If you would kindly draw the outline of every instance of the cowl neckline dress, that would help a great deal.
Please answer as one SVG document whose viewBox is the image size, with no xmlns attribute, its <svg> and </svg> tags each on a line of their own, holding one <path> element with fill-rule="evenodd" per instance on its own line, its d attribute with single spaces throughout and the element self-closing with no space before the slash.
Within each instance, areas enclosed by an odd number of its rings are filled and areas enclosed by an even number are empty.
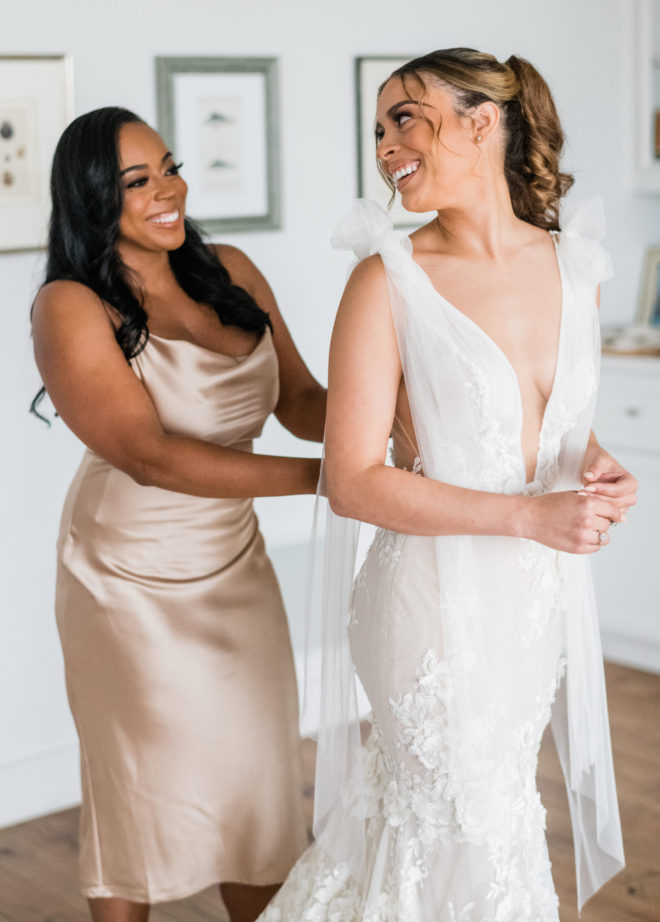
<svg viewBox="0 0 660 922">
<path fill-rule="evenodd" d="M 142 903 L 178 899 L 219 881 L 266 885 L 281 881 L 307 843 L 301 807 L 297 691 L 288 628 L 277 580 L 265 550 L 251 499 L 202 498 L 139 484 L 88 449 L 68 493 L 58 543 L 57 621 L 64 655 L 68 696 L 80 738 L 83 799 L 80 836 L 81 889 L 87 897 L 120 897 Z M 248 451 L 279 399 L 278 364 L 269 329 L 253 351 L 242 358 L 221 354 L 187 341 L 152 337 L 131 365 L 152 399 L 164 430 Z"/>
</svg>

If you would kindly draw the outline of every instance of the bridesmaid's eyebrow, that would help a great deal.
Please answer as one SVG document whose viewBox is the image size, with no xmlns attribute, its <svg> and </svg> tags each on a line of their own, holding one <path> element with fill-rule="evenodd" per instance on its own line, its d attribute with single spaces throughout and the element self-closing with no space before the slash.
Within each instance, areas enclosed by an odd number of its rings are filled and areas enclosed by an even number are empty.
<svg viewBox="0 0 660 922">
<path fill-rule="evenodd" d="M 128 167 L 120 171 L 120 176 L 122 176 L 129 172 L 139 170 L 143 170 L 148 169 L 148 164 L 140 164 Z M 169 158 L 173 158 L 172 152 L 168 151 L 161 157 L 160 166 Z"/>
</svg>

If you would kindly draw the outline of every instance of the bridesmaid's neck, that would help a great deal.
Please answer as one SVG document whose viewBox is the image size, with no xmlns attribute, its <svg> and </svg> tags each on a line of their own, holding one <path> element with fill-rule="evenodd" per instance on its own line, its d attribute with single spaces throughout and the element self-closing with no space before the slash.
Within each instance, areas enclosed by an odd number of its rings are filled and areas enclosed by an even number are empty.
<svg viewBox="0 0 660 922">
<path fill-rule="evenodd" d="M 118 246 L 118 251 L 122 260 L 138 283 L 139 287 L 143 293 L 155 295 L 171 290 L 173 286 L 178 285 L 169 260 L 169 252 L 165 250 L 152 251 L 125 246 L 120 242 Z"/>
</svg>

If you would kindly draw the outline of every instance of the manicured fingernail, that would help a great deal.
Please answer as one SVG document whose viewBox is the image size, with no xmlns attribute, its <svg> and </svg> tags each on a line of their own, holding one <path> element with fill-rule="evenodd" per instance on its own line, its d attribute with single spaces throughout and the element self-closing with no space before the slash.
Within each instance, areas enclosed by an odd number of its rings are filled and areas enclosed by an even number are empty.
<svg viewBox="0 0 660 922">
<path fill-rule="evenodd" d="M 590 492 L 596 492 L 597 489 L 595 485 L 585 486 L 585 491 Z"/>
<path fill-rule="evenodd" d="M 588 472 L 584 474 L 584 477 L 589 479 L 593 479 L 595 475 L 591 472 Z"/>
<path fill-rule="evenodd" d="M 626 520 L 627 520 L 625 515 L 624 514 L 621 518 L 621 523 L 626 522 Z"/>
</svg>

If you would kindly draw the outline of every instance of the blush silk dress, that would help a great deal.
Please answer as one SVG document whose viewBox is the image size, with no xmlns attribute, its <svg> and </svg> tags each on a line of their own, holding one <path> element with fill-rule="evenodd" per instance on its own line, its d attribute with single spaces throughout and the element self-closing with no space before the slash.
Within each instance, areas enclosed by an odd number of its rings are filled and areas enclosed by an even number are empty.
<svg viewBox="0 0 660 922">
<path fill-rule="evenodd" d="M 251 499 L 201 498 L 139 484 L 88 449 L 65 501 L 58 546 L 57 619 L 64 655 L 68 696 L 80 738 L 83 797 L 80 852 L 82 890 L 87 897 L 117 897 L 148 903 L 181 898 L 220 881 L 266 885 L 282 881 L 308 841 L 301 806 L 297 690 L 287 622 L 276 577 L 266 553 Z M 145 349 L 130 363 L 152 398 L 164 430 L 249 452 L 279 397 L 278 362 L 268 329 L 252 353 L 242 357 L 225 356 L 186 341 L 150 337 Z"/>
<path fill-rule="evenodd" d="M 560 552 L 525 538 L 468 535 L 416 536 L 379 528 L 359 570 L 355 525 L 327 514 L 324 587 L 335 595 L 323 608 L 324 665 L 313 843 L 260 918 L 262 922 L 560 922 L 545 837 L 545 812 L 536 787 L 537 756 L 550 717 L 566 778 L 576 847 L 579 903 L 583 903 L 624 862 L 614 783 L 599 638 L 587 558 Z M 528 483 L 521 444 L 522 404 L 516 373 L 502 351 L 479 326 L 443 298 L 413 258 L 411 240 L 393 231 L 386 214 L 373 202 L 360 201 L 340 226 L 333 242 L 363 258 L 378 253 L 384 266 L 414 432 L 407 435 L 398 419 L 393 428 L 393 463 L 409 474 L 494 493 L 533 495 L 580 488 L 579 474 L 593 414 L 600 362 L 596 285 L 608 274 L 609 259 L 597 242 L 600 234 L 598 209 L 579 212 L 553 238 L 563 297 L 554 383 L 542 423 L 534 476 Z M 354 672 L 359 678 L 371 706 L 369 734 L 360 735 Z"/>
</svg>

